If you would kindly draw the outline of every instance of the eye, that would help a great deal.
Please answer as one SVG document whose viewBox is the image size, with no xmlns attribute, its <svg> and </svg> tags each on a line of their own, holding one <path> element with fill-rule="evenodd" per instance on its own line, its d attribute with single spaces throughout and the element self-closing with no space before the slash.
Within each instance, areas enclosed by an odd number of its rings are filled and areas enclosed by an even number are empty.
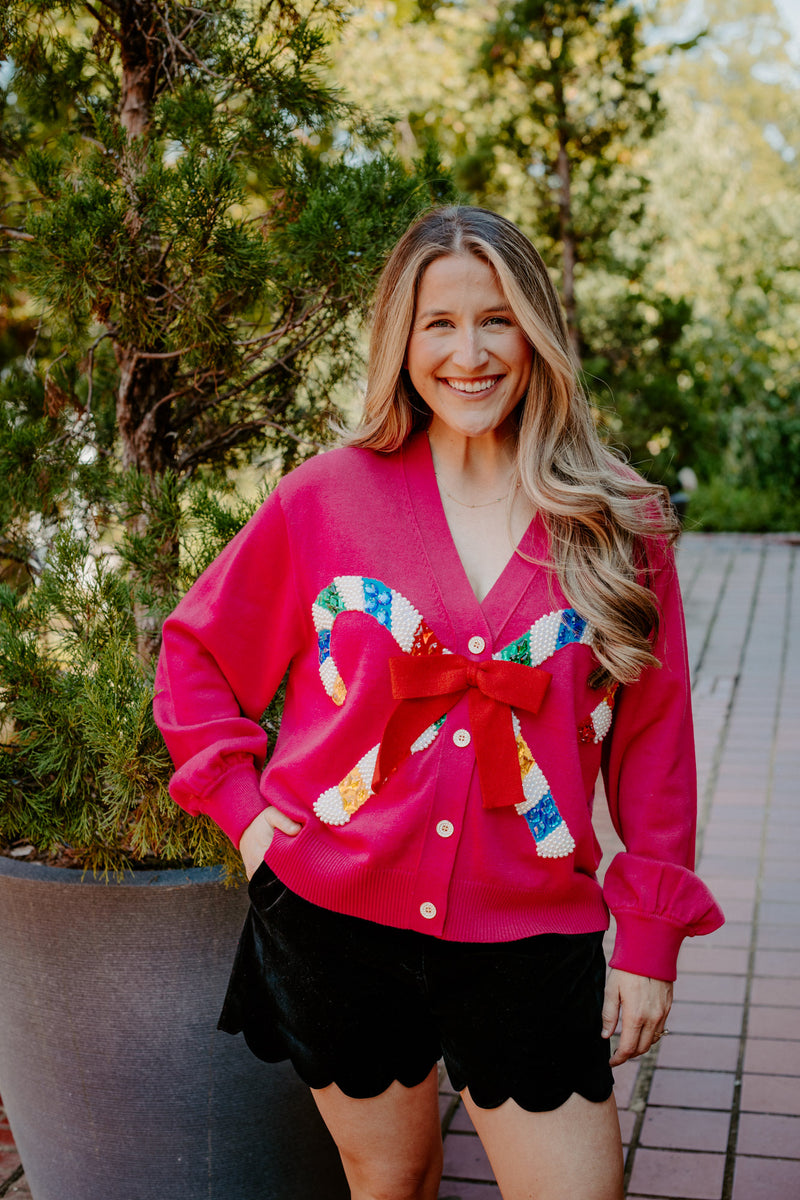
<svg viewBox="0 0 800 1200">
<path fill-rule="evenodd" d="M 439 328 L 446 328 L 450 327 L 451 323 L 447 318 L 439 318 L 431 321 L 426 327 L 430 329 Z"/>
<path fill-rule="evenodd" d="M 514 323 L 510 318 L 498 315 L 488 318 L 486 324 L 502 327 L 512 327 Z"/>
</svg>

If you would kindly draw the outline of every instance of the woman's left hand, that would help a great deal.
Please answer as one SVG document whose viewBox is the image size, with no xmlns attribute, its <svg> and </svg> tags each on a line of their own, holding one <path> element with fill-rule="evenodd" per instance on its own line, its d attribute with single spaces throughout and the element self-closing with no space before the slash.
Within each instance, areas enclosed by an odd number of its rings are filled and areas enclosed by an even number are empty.
<svg viewBox="0 0 800 1200">
<path fill-rule="evenodd" d="M 612 1067 L 644 1053 L 664 1034 L 666 1020 L 672 1004 L 673 984 L 669 982 L 633 974 L 612 968 L 607 981 L 602 1015 L 603 1021 L 602 1037 L 610 1038 L 616 1028 L 621 1008 L 622 1026 L 619 1044 L 610 1061 Z"/>
</svg>

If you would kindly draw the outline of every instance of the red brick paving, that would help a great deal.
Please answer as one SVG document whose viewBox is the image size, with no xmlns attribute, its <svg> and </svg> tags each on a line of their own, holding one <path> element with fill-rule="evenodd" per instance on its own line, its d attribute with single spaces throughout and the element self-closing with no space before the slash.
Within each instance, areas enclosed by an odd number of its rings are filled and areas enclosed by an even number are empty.
<svg viewBox="0 0 800 1200">
<path fill-rule="evenodd" d="M 727 913 L 727 925 L 711 938 L 688 941 L 683 951 L 669 1038 L 645 1059 L 617 1068 L 615 1089 L 627 1159 L 627 1200 L 800 1200 L 800 887 L 796 866 L 800 853 L 800 809 L 796 807 L 796 782 L 800 772 L 800 592 L 797 548 L 774 538 L 685 535 L 679 553 L 693 675 L 699 776 L 701 785 L 700 870 Z M 441 1190 L 441 1200 L 495 1200 L 497 1192 L 469 1191 L 477 1140 L 463 1109 L 458 1109 L 446 1137 L 448 1173 Z M 597 830 L 608 857 L 617 848 L 605 811 L 598 805 Z"/>
<path fill-rule="evenodd" d="M 649 1196 L 665 1197 L 669 1200 L 718 1200 L 722 1193 L 725 1164 L 725 1155 L 703 1152 L 693 1153 L 674 1150 L 654 1150 L 642 1148 L 637 1151 L 631 1177 L 630 1186 L 640 1193 Z"/>
<path fill-rule="evenodd" d="M 800 1162 L 758 1157 L 737 1156 L 735 1176 L 733 1182 L 732 1200 L 796 1200 L 800 1195 Z"/>
<path fill-rule="evenodd" d="M 21 1163 L 15 1149 L 13 1137 L 5 1111 L 0 1100 L 0 1197 L 14 1198 L 12 1200 L 31 1200 L 31 1195 L 24 1177 L 21 1173 Z"/>
<path fill-rule="evenodd" d="M 716 936 L 687 942 L 682 953 L 670 1036 L 646 1057 L 617 1069 L 615 1091 L 627 1154 L 627 1200 L 793 1200 L 800 1197 L 800 883 L 796 867 L 800 852 L 800 809 L 795 802 L 800 765 L 800 581 L 798 548 L 776 536 L 684 535 L 679 550 L 693 680 L 701 802 L 698 867 L 725 910 L 728 923 Z M 444 1080 L 441 1109 L 445 1128 L 445 1169 L 439 1200 L 501 1200 L 489 1164 L 465 1111 Z M 0 1108 L 0 1197 L 31 1200 L 24 1179 L 8 1183 L 20 1164 Z M 608 857 L 617 847 L 605 810 L 598 804 L 597 831 Z"/>
</svg>

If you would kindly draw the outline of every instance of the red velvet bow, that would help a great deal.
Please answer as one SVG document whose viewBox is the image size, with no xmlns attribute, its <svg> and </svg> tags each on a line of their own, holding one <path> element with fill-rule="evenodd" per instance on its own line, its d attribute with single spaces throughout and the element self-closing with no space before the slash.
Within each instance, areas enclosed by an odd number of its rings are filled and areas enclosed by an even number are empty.
<svg viewBox="0 0 800 1200">
<path fill-rule="evenodd" d="M 551 679 L 550 672 L 517 663 L 498 660 L 475 662 L 460 655 L 406 656 L 389 659 L 393 696 L 401 701 L 387 723 L 381 743 L 372 785 L 376 792 L 410 751 L 413 744 L 423 731 L 451 709 L 464 694 L 468 694 L 470 723 L 475 749 L 484 807 L 491 808 L 519 803 L 524 800 L 518 756 L 510 709 L 512 705 L 533 713 L 538 712 Z"/>
</svg>

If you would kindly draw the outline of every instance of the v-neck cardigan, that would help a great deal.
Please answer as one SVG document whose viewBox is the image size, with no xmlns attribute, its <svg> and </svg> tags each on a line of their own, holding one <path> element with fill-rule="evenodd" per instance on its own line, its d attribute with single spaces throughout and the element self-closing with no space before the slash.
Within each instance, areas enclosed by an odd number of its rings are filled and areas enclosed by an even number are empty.
<svg viewBox="0 0 800 1200">
<path fill-rule="evenodd" d="M 187 594 L 165 624 L 156 684 L 155 715 L 177 767 L 170 794 L 188 812 L 209 814 L 233 840 L 271 803 L 302 826 L 293 838 L 277 830 L 265 858 L 282 881 L 307 900 L 333 910 L 458 941 L 507 941 L 541 933 L 579 933 L 605 929 L 610 907 L 618 925 L 612 965 L 652 977 L 672 979 L 682 937 L 713 930 L 723 919 L 711 895 L 694 872 L 696 785 L 687 658 L 680 596 L 672 556 L 661 546 L 650 583 L 662 610 L 656 653 L 662 664 L 611 695 L 588 688 L 595 662 L 590 627 L 567 602 L 548 563 L 546 529 L 536 518 L 487 597 L 479 604 L 463 569 L 442 509 L 426 436 L 414 436 L 394 455 L 349 448 L 327 451 L 291 472 Z M 385 727 L 398 702 L 392 694 L 389 663 L 394 656 L 432 652 L 457 654 L 476 664 L 498 658 L 540 667 L 552 676 L 540 711 L 511 710 L 526 805 L 481 793 L 468 693 L 428 729 L 377 793 L 371 779 Z M 595 876 L 601 853 L 591 822 L 596 781 L 601 770 L 612 819 L 626 850 L 611 861 L 602 889 Z M 267 738 L 258 720 L 289 668 L 282 727 L 265 769 Z"/>
</svg>

